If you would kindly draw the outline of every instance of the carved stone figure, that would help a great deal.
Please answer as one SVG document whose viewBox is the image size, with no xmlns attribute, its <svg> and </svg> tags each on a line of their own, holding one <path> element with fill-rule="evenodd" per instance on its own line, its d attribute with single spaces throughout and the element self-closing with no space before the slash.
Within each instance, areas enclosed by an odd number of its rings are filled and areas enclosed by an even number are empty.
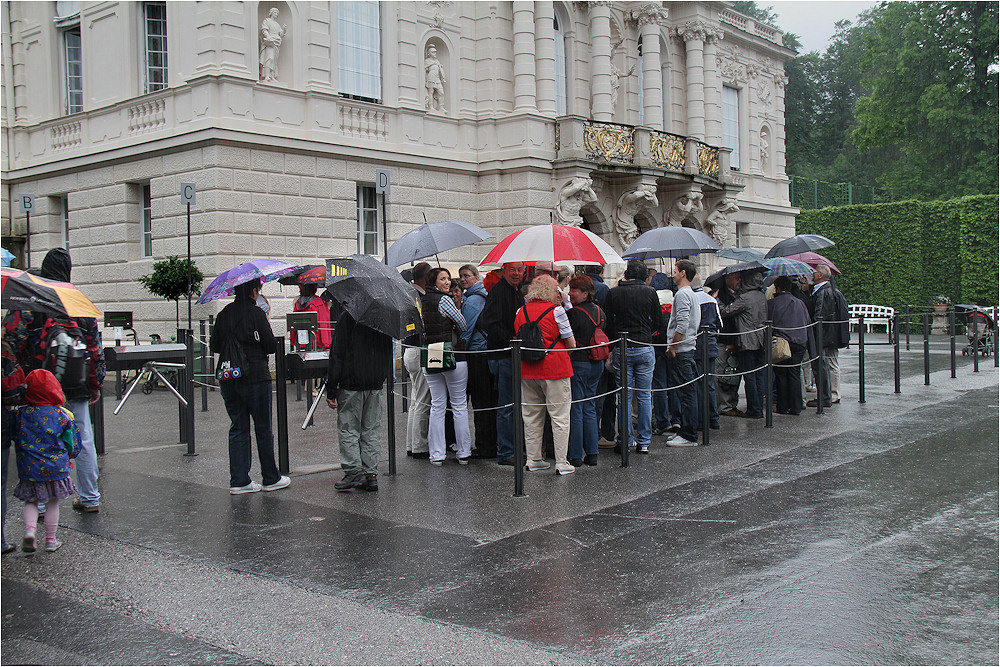
<svg viewBox="0 0 1000 667">
<path fill-rule="evenodd" d="M 634 218 L 640 211 L 650 208 L 654 208 L 659 204 L 656 195 L 656 186 L 652 184 L 641 184 L 633 190 L 626 192 L 619 198 L 614 215 L 616 229 L 623 249 L 628 247 L 631 243 L 635 241 L 639 234 Z"/>
<path fill-rule="evenodd" d="M 425 86 L 426 90 L 425 103 L 425 109 L 433 109 L 445 113 L 444 100 L 444 85 L 446 81 L 442 64 L 436 57 L 437 51 L 435 46 L 432 44 L 427 46 L 425 62 Z"/>
<path fill-rule="evenodd" d="M 260 32 L 260 50 L 259 55 L 260 67 L 259 80 L 264 81 L 278 80 L 278 61 L 281 44 L 287 30 L 287 25 L 279 25 L 277 19 L 279 12 L 277 8 L 271 8 L 267 16 L 262 22 Z"/>
<path fill-rule="evenodd" d="M 618 98 L 621 85 L 621 80 L 630 76 L 635 72 L 636 68 L 634 64 L 628 71 L 623 72 L 612 62 L 611 67 L 612 71 L 611 84 L 611 103 L 613 110 L 617 105 Z"/>
<path fill-rule="evenodd" d="M 761 171 L 767 173 L 769 166 L 769 142 L 770 136 L 767 126 L 761 128 L 759 136 L 760 166 Z"/>
<path fill-rule="evenodd" d="M 554 213 L 555 220 L 560 224 L 578 227 L 584 222 L 580 212 L 583 206 L 597 201 L 597 196 L 593 188 L 593 179 L 584 177 L 575 177 L 560 190 Z"/>
<path fill-rule="evenodd" d="M 692 190 L 684 193 L 673 202 L 667 213 L 666 220 L 666 225 L 677 226 L 697 227 L 698 215 L 703 212 L 703 193 L 696 190 Z"/>
<path fill-rule="evenodd" d="M 734 199 L 727 197 L 722 199 L 712 212 L 706 217 L 704 225 L 704 231 L 717 243 L 721 246 L 723 246 L 728 237 L 730 222 L 730 216 L 739 211 L 739 209 Z"/>
</svg>

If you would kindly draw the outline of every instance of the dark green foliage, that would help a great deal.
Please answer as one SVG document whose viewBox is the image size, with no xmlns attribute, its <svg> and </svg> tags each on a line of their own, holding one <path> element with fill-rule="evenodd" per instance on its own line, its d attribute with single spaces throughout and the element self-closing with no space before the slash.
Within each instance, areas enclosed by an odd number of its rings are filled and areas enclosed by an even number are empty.
<svg viewBox="0 0 1000 667">
<path fill-rule="evenodd" d="M 173 256 L 169 256 L 164 260 L 153 263 L 153 273 L 138 278 L 139 283 L 151 293 L 168 300 L 174 300 L 177 313 L 177 319 L 179 327 L 179 300 L 188 295 L 187 283 L 188 279 L 188 260 Z M 200 293 L 204 276 L 192 259 L 191 264 L 191 296 L 195 296 Z"/>
<path fill-rule="evenodd" d="M 843 271 L 835 281 L 850 303 L 869 303 L 900 308 L 904 305 L 927 306 L 934 295 L 947 295 L 955 303 L 996 304 L 1000 285 L 998 242 L 1000 235 L 1000 199 L 995 194 L 942 201 L 925 202 L 913 200 L 884 204 L 834 207 L 801 212 L 797 218 L 797 233 L 818 233 L 834 240 L 838 245 L 821 251 Z"/>
</svg>

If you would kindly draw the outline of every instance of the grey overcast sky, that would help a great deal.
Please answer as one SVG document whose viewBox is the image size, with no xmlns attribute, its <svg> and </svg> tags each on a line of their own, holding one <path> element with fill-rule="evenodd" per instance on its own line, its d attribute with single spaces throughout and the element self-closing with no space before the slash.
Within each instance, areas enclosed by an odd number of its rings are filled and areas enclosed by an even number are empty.
<svg viewBox="0 0 1000 667">
<path fill-rule="evenodd" d="M 791 0 L 758 0 L 758 5 L 762 7 L 773 6 L 774 12 L 778 15 L 777 24 L 782 30 L 798 35 L 803 47 L 800 53 L 806 53 L 814 50 L 824 53 L 834 32 L 836 22 L 846 18 L 854 23 L 861 12 L 878 4 L 874 2 L 851 0 L 817 0 L 813 1 Z"/>
</svg>

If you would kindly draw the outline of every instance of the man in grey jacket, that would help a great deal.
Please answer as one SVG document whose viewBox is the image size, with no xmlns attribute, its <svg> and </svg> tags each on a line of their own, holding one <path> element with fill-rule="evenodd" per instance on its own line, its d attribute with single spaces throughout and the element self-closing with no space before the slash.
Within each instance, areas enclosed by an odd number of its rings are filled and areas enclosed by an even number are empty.
<svg viewBox="0 0 1000 667">
<path fill-rule="evenodd" d="M 689 260 L 682 259 L 676 262 L 672 277 L 677 287 L 667 328 L 667 339 L 669 344 L 667 355 L 670 360 L 671 382 L 678 392 L 681 408 L 681 430 L 668 438 L 668 446 L 697 446 L 698 415 L 697 406 L 697 388 L 693 382 L 696 374 L 694 357 L 701 318 L 701 310 L 697 298 L 691 288 L 691 281 L 696 273 L 696 265 Z"/>
<path fill-rule="evenodd" d="M 763 329 L 767 314 L 766 300 L 762 287 L 764 273 L 761 269 L 742 272 L 742 290 L 734 302 L 728 305 L 720 304 L 720 311 L 723 317 L 736 317 L 738 334 L 737 339 L 737 355 L 739 368 L 743 375 L 747 400 L 746 417 L 755 419 L 764 418 L 764 409 L 763 398 L 766 392 L 764 367 L 765 347 L 765 333 Z"/>
</svg>

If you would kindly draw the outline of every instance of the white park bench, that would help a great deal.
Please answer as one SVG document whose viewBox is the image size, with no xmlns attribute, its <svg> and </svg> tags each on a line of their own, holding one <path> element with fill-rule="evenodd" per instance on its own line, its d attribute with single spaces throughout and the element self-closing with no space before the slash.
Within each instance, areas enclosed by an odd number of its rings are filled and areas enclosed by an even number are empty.
<svg viewBox="0 0 1000 667">
<path fill-rule="evenodd" d="M 865 304 L 853 304 L 849 306 L 849 323 L 852 329 L 858 325 L 861 317 L 863 317 L 866 329 L 866 333 L 871 333 L 873 326 L 885 326 L 888 333 L 892 319 L 895 313 L 894 308 L 885 306 Z"/>
</svg>

